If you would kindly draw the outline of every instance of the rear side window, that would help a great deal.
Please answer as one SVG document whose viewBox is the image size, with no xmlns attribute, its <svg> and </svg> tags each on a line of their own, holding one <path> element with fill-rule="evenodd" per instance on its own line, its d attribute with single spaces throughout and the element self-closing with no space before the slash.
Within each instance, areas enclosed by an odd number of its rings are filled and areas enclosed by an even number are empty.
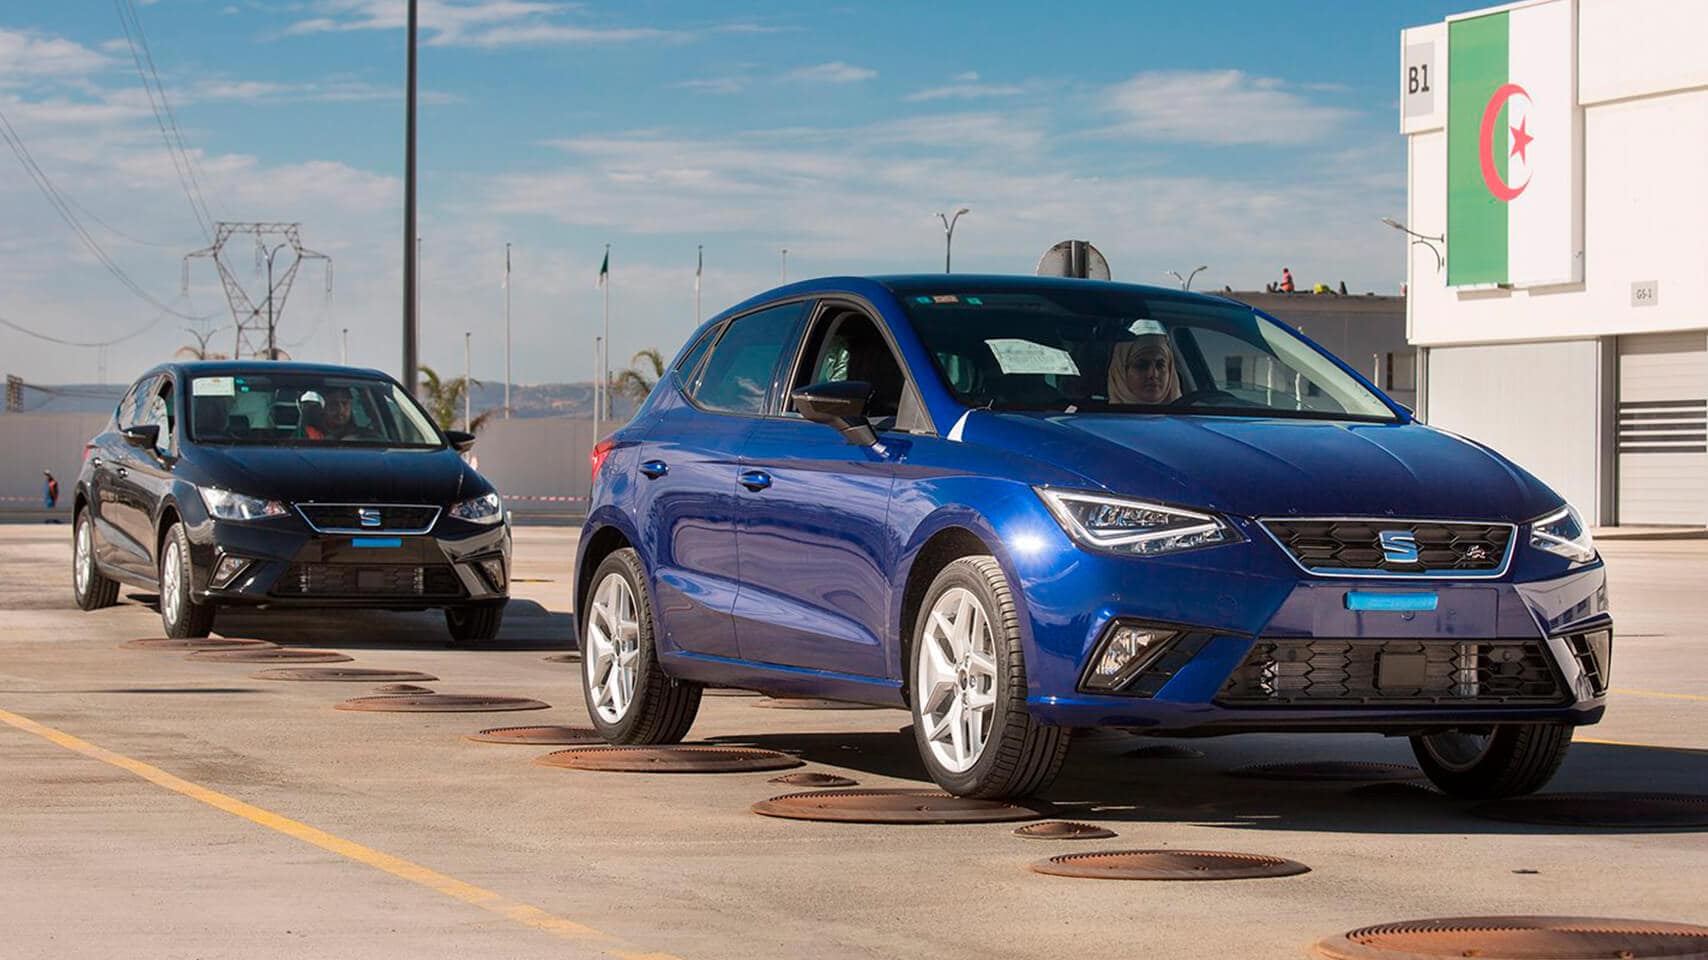
<svg viewBox="0 0 1708 960">
<path fill-rule="evenodd" d="M 716 338 L 722 325 L 707 330 L 682 356 L 674 368 L 683 381 L 690 381 L 700 361 Z"/>
<path fill-rule="evenodd" d="M 717 341 L 703 367 L 692 395 L 700 406 L 718 411 L 741 414 L 759 414 L 763 412 L 767 395 L 780 359 L 786 348 L 792 345 L 797 324 L 807 306 L 804 301 L 761 310 L 735 319 Z"/>
</svg>

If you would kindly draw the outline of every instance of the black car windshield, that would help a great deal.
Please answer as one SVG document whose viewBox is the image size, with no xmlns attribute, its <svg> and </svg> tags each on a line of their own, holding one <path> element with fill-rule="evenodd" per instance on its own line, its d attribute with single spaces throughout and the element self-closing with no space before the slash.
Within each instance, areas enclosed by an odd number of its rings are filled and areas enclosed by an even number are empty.
<svg viewBox="0 0 1708 960">
<path fill-rule="evenodd" d="M 444 445 L 440 435 L 422 409 L 392 382 L 376 378 L 332 374 L 260 371 L 220 376 L 197 375 L 191 379 L 190 402 L 191 436 L 197 443 L 247 445 L 353 445 L 434 448 Z"/>
<path fill-rule="evenodd" d="M 1042 290 L 944 293 L 907 292 L 900 297 L 917 332 L 950 388 L 968 405 L 1012 410 L 1173 412 L 1235 416 L 1394 420 L 1396 415 L 1376 394 L 1294 333 L 1245 306 L 1088 284 L 1082 290 L 1060 286 Z"/>
</svg>

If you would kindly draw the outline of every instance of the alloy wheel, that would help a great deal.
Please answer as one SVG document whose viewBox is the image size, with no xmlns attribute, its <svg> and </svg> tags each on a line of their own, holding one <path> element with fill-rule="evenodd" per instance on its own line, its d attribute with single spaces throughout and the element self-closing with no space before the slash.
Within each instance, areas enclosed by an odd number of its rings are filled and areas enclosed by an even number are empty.
<svg viewBox="0 0 1708 960">
<path fill-rule="evenodd" d="M 86 518 L 81 518 L 77 525 L 75 539 L 74 579 L 76 591 L 80 598 L 88 594 L 93 572 L 92 547 L 90 523 Z"/>
<path fill-rule="evenodd" d="M 956 587 L 945 592 L 932 607 L 919 648 L 919 721 L 923 726 L 925 739 L 937 762 L 950 771 L 962 773 L 977 763 L 992 732 L 996 701 L 997 667 L 995 644 L 989 617 L 977 595 L 964 588 Z"/>
<path fill-rule="evenodd" d="M 609 723 L 616 723 L 623 719 L 633 701 L 637 681 L 640 628 L 636 595 L 628 582 L 621 574 L 613 573 L 606 576 L 595 590 L 588 617 L 587 644 L 590 651 L 586 675 L 590 698 L 601 719 Z"/>
<path fill-rule="evenodd" d="M 180 548 L 175 540 L 169 540 L 163 557 L 161 576 L 161 605 L 166 617 L 174 622 L 178 619 L 182 592 L 182 577 Z"/>
</svg>

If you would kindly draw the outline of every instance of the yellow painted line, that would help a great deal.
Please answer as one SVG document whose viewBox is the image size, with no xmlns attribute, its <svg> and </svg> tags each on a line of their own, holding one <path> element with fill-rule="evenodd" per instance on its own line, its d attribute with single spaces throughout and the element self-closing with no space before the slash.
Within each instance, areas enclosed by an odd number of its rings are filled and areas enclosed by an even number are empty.
<svg viewBox="0 0 1708 960">
<path fill-rule="evenodd" d="M 1692 695 L 1639 690 L 1626 688 L 1612 688 L 1610 692 L 1615 694 L 1684 700 L 1689 701 L 1708 702 L 1708 696 Z"/>
<path fill-rule="evenodd" d="M 638 952 L 614 936 L 406 860 L 382 852 L 253 805 L 183 779 L 151 765 L 117 753 L 0 708 L 0 721 L 87 757 L 118 767 L 154 784 L 275 831 L 493 913 L 517 923 L 566 940 L 587 941 L 604 954 L 624 960 L 678 960 L 669 954 Z"/>
<path fill-rule="evenodd" d="M 1708 753 L 1708 749 L 1688 747 L 1670 746 L 1617 740 L 1582 737 L 1574 737 L 1572 742 L 1597 745 L 1608 745 L 1678 752 L 1697 753 Z"/>
</svg>

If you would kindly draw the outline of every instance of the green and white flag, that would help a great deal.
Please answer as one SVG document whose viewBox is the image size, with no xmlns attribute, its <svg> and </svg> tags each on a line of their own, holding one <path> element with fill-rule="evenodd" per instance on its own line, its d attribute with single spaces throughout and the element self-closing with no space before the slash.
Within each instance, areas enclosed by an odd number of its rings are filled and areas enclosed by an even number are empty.
<svg viewBox="0 0 1708 960">
<path fill-rule="evenodd" d="M 603 288 L 608 281 L 609 271 L 609 249 L 607 246 L 596 282 L 596 288 Z"/>
<path fill-rule="evenodd" d="M 1546 0 L 1448 22 L 1448 110 L 1447 281 L 1450 286 L 1507 284 L 1523 286 L 1577 280 L 1577 132 L 1572 0 Z"/>
</svg>

